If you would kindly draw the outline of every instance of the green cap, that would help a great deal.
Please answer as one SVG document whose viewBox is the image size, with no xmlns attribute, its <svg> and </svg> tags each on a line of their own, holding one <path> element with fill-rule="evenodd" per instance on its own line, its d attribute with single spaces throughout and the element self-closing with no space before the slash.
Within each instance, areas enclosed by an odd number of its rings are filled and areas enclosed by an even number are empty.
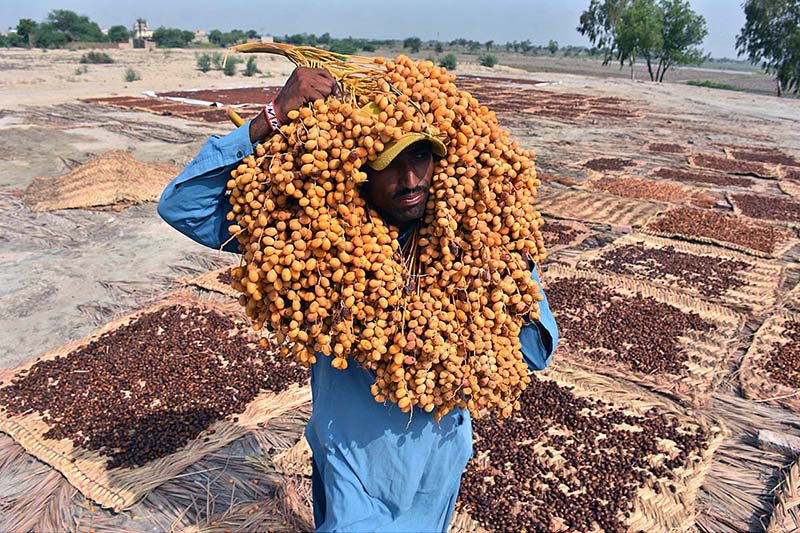
<svg viewBox="0 0 800 533">
<path fill-rule="evenodd" d="M 390 141 L 384 144 L 384 149 L 378 153 L 376 159 L 368 162 L 368 166 L 373 169 L 379 171 L 385 169 L 404 149 L 413 144 L 420 141 L 427 141 L 431 143 L 431 148 L 433 153 L 440 157 L 444 157 L 447 153 L 447 149 L 441 140 L 427 133 L 414 132 L 405 133 L 400 139 Z M 380 110 L 375 103 L 370 103 L 360 109 L 361 112 L 369 114 L 373 116 L 377 116 Z"/>
</svg>

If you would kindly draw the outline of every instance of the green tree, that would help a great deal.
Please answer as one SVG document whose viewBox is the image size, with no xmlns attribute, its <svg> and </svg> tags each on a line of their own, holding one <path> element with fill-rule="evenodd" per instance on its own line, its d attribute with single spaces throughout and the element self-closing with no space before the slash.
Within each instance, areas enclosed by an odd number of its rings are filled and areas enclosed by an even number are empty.
<svg viewBox="0 0 800 533">
<path fill-rule="evenodd" d="M 412 53 L 416 53 L 420 51 L 421 45 L 421 39 L 417 37 L 409 37 L 404 40 L 403 44 L 403 48 L 409 48 Z"/>
<path fill-rule="evenodd" d="M 552 54 L 553 54 L 557 53 L 559 49 L 559 45 L 557 41 L 550 39 L 547 48 L 550 52 Z"/>
<path fill-rule="evenodd" d="M 603 64 L 607 66 L 612 59 L 620 59 L 617 47 L 618 26 L 623 12 L 630 4 L 630 0 L 591 0 L 589 8 L 580 15 L 580 23 L 576 30 L 588 38 L 592 44 L 601 50 L 604 56 Z"/>
<path fill-rule="evenodd" d="M 704 60 L 704 54 L 698 47 L 708 34 L 705 18 L 697 14 L 691 9 L 688 0 L 661 0 L 660 6 L 662 13 L 662 48 L 659 55 L 659 61 L 655 77 L 657 81 L 662 82 L 668 69 L 674 65 L 699 64 Z"/>
<path fill-rule="evenodd" d="M 666 72 L 674 65 L 698 63 L 703 60 L 703 53 L 698 47 L 707 35 L 705 19 L 692 10 L 687 0 L 591 0 L 590 6 L 581 16 L 578 31 L 589 38 L 593 45 L 591 54 L 603 53 L 603 64 L 607 65 L 611 59 L 617 60 L 622 67 L 626 62 L 631 66 L 631 77 L 636 59 L 645 59 L 651 81 L 663 81 Z"/>
<path fill-rule="evenodd" d="M 33 46 L 34 40 L 34 36 L 39 25 L 31 19 L 23 18 L 18 21 L 16 28 L 16 32 L 20 39 L 29 46 Z"/>
<path fill-rule="evenodd" d="M 616 45 L 621 66 L 627 61 L 631 68 L 631 76 L 633 80 L 636 57 L 641 57 L 645 59 L 651 80 L 655 80 L 652 64 L 660 54 L 663 46 L 662 30 L 663 26 L 662 12 L 654 0 L 633 0 L 631 6 L 623 11 L 617 30 Z"/>
<path fill-rule="evenodd" d="M 746 20 L 736 40 L 737 51 L 739 55 L 746 55 L 751 63 L 758 64 L 769 74 L 775 76 L 777 96 L 781 96 L 783 92 L 793 92 L 796 96 L 800 90 L 800 3 L 796 0 L 746 0 L 743 6 Z"/>
<path fill-rule="evenodd" d="M 346 55 L 351 55 L 355 54 L 359 50 L 355 43 L 352 39 L 348 38 L 349 39 L 333 39 L 332 43 L 329 48 L 330 51 L 334 53 Z"/>
<path fill-rule="evenodd" d="M 488 51 L 492 50 L 493 44 L 494 46 L 494 42 L 493 40 L 489 40 L 484 43 L 485 49 Z"/>
<path fill-rule="evenodd" d="M 50 30 L 64 33 L 68 42 L 82 41 L 87 42 L 101 42 L 106 40 L 98 24 L 86 17 L 69 10 L 54 10 L 49 13 L 45 22 L 42 26 L 46 26 Z"/>
<path fill-rule="evenodd" d="M 51 26 L 47 24 L 41 24 L 35 36 L 34 41 L 36 46 L 44 49 L 59 48 L 65 45 L 69 40 L 68 35 L 64 32 L 56 30 Z"/>
<path fill-rule="evenodd" d="M 208 35 L 209 42 L 218 46 L 225 46 L 222 44 L 224 39 L 223 34 L 220 30 L 214 29 L 209 32 Z"/>
<path fill-rule="evenodd" d="M 160 48 L 184 48 L 194 39 L 194 32 L 172 28 L 160 27 L 154 31 L 152 37 L 156 44 Z"/>
<path fill-rule="evenodd" d="M 108 40 L 112 42 L 122 42 L 126 41 L 130 38 L 131 34 L 125 26 L 121 25 L 115 25 L 109 28 L 107 35 Z"/>
<path fill-rule="evenodd" d="M 27 42 L 22 39 L 16 32 L 11 32 L 6 35 L 0 35 L 0 47 L 8 48 L 9 47 L 22 47 L 29 46 Z"/>
<path fill-rule="evenodd" d="M 441 42 L 437 41 L 435 45 L 434 49 L 436 53 L 442 53 L 444 49 L 443 45 Z"/>
<path fill-rule="evenodd" d="M 470 40 L 467 45 L 469 51 L 473 52 L 477 52 L 481 47 L 481 43 L 477 41 L 471 40 Z"/>
<path fill-rule="evenodd" d="M 224 33 L 215 29 L 208 34 L 209 42 L 221 47 L 227 47 L 246 42 L 249 38 L 249 32 L 253 32 L 255 34 L 254 30 L 250 30 L 247 32 L 237 29 L 232 30 Z"/>
</svg>

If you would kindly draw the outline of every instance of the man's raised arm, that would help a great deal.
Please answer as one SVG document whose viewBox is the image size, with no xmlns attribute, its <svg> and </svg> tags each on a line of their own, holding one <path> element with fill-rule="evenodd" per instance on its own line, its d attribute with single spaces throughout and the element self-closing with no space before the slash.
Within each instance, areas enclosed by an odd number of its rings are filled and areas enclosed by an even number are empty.
<svg viewBox="0 0 800 533">
<path fill-rule="evenodd" d="M 231 172 L 244 158 L 253 153 L 255 143 L 262 142 L 273 129 L 266 110 L 226 136 L 212 136 L 204 145 L 200 152 L 175 179 L 171 181 L 162 193 L 158 206 L 158 214 L 171 226 L 200 244 L 218 249 L 227 241 L 224 250 L 238 253 L 238 244 L 235 239 L 229 240 L 227 214 L 232 209 L 225 190 Z M 270 107 L 279 123 L 286 123 L 288 111 L 301 107 L 304 103 L 338 93 L 338 85 L 325 69 L 296 68 Z"/>
</svg>

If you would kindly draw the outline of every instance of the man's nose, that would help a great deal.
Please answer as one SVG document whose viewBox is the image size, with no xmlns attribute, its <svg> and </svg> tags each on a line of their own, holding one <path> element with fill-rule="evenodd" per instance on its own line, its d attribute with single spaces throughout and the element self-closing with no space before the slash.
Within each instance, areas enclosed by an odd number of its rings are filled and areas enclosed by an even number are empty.
<svg viewBox="0 0 800 533">
<path fill-rule="evenodd" d="M 413 166 L 404 162 L 402 162 L 400 170 L 400 175 L 399 179 L 398 184 L 402 187 L 410 189 L 416 188 L 420 181 L 420 177 L 417 175 Z"/>
</svg>

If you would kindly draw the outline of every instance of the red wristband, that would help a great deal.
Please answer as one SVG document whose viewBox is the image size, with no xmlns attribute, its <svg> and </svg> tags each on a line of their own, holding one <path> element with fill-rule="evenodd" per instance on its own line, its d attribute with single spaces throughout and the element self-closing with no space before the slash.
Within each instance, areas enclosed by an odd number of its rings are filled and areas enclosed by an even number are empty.
<svg viewBox="0 0 800 533">
<path fill-rule="evenodd" d="M 270 125 L 272 131 L 280 131 L 281 124 L 276 112 L 274 105 L 274 100 L 264 106 L 264 114 L 267 120 Z"/>
</svg>

